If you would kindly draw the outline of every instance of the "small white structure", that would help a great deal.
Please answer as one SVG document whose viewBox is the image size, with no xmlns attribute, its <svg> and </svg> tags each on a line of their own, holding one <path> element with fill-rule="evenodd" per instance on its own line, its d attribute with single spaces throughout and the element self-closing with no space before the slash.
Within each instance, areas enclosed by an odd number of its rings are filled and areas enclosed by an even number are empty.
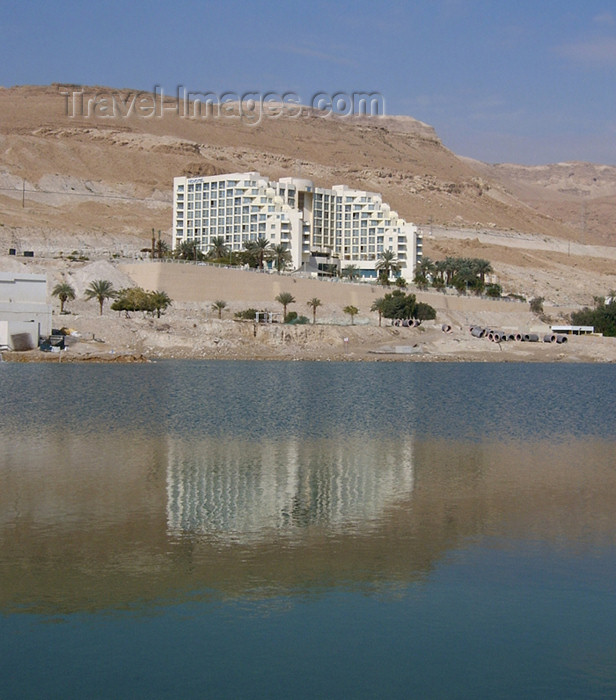
<svg viewBox="0 0 616 700">
<path fill-rule="evenodd" d="M 555 325 L 551 327 L 552 333 L 557 333 L 571 335 L 588 335 L 594 333 L 594 327 L 592 326 L 561 325 Z"/>
<path fill-rule="evenodd" d="M 45 275 L 0 272 L 0 347 L 19 350 L 38 347 L 40 338 L 50 336 L 52 328 L 52 320 L 51 305 L 47 303 L 47 279 Z"/>
</svg>

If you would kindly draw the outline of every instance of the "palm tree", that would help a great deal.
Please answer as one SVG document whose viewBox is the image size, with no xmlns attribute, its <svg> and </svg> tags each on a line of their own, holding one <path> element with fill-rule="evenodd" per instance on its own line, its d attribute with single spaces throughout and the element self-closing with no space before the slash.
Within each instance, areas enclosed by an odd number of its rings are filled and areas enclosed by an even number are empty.
<svg viewBox="0 0 616 700">
<path fill-rule="evenodd" d="M 118 293 L 115 291 L 111 282 L 107 280 L 96 280 L 91 282 L 87 289 L 85 290 L 84 295 L 87 301 L 95 297 L 98 301 L 100 306 L 100 314 L 102 316 L 104 300 L 114 298 Z"/>
<path fill-rule="evenodd" d="M 61 306 L 60 307 L 60 314 L 64 313 L 64 304 L 69 300 L 73 301 L 76 297 L 74 288 L 66 282 L 56 284 L 52 292 L 52 296 L 55 296 L 59 298 Z"/>
<path fill-rule="evenodd" d="M 291 293 L 287 292 L 281 292 L 277 297 L 276 295 L 275 301 L 279 302 L 283 307 L 283 323 L 287 315 L 287 306 L 290 304 L 295 303 L 295 299 Z"/>
<path fill-rule="evenodd" d="M 291 260 L 291 254 L 284 244 L 278 244 L 273 246 L 271 250 L 272 257 L 275 261 L 276 268 L 279 273 L 282 271 Z"/>
<path fill-rule="evenodd" d="M 445 275 L 445 285 L 450 286 L 453 278 L 459 269 L 459 259 L 453 257 L 447 256 L 443 262 L 442 260 L 442 265 L 443 271 Z"/>
<path fill-rule="evenodd" d="M 212 304 L 212 308 L 214 311 L 218 311 L 218 318 L 221 319 L 222 317 L 222 312 L 227 306 L 227 302 L 223 300 L 217 300 Z"/>
<path fill-rule="evenodd" d="M 385 250 L 380 253 L 380 258 L 376 264 L 376 270 L 379 271 L 379 276 L 384 283 L 388 285 L 389 281 L 390 275 L 400 271 L 401 265 L 397 260 L 395 254 L 392 250 Z"/>
<path fill-rule="evenodd" d="M 160 259 L 166 257 L 169 251 L 169 246 L 167 242 L 161 239 L 161 232 L 159 229 L 158 234 L 158 238 L 155 249 L 156 251 L 156 256 Z"/>
<path fill-rule="evenodd" d="M 341 276 L 346 277 L 351 281 L 359 277 L 359 270 L 356 265 L 351 264 L 344 267 L 342 271 Z"/>
<path fill-rule="evenodd" d="M 258 262 L 259 269 L 263 269 L 264 265 L 264 260 L 266 255 L 269 251 L 269 247 L 270 243 L 267 239 L 261 237 L 255 242 L 255 250 Z"/>
<path fill-rule="evenodd" d="M 175 251 L 176 257 L 186 260 L 192 260 L 196 261 L 202 257 L 202 253 L 198 249 L 196 242 L 193 240 L 182 241 Z"/>
<path fill-rule="evenodd" d="M 207 256 L 214 259 L 221 259 L 226 258 L 229 252 L 227 247 L 225 243 L 225 238 L 222 236 L 218 236 L 211 239 L 210 250 Z"/>
<path fill-rule="evenodd" d="M 493 270 L 491 264 L 488 260 L 482 259 L 475 259 L 473 267 L 475 273 L 478 274 L 483 284 L 485 284 L 485 278 L 486 274 L 490 274 Z"/>
<path fill-rule="evenodd" d="M 417 269 L 426 279 L 430 275 L 434 274 L 436 270 L 436 263 L 426 256 L 422 256 L 417 265 Z"/>
<path fill-rule="evenodd" d="M 370 310 L 374 312 L 378 312 L 379 320 L 379 327 L 381 327 L 382 316 L 385 310 L 386 306 L 386 302 L 384 298 L 380 297 L 374 301 L 372 305 Z"/>
<path fill-rule="evenodd" d="M 351 316 L 351 325 L 354 325 L 354 317 L 359 313 L 359 309 L 356 307 L 351 305 L 347 305 L 349 306 L 344 307 L 343 312 Z"/>
<path fill-rule="evenodd" d="M 168 294 L 164 291 L 156 291 L 149 294 L 149 298 L 152 305 L 153 310 L 157 312 L 157 318 L 160 318 L 162 312 L 172 304 L 172 301 Z"/>
<path fill-rule="evenodd" d="M 316 322 L 316 309 L 322 305 L 322 304 L 321 300 L 315 297 L 313 298 L 307 302 L 307 305 L 312 308 L 313 314 L 313 326 Z"/>
<path fill-rule="evenodd" d="M 249 240 L 244 242 L 243 247 L 242 256 L 243 262 L 247 263 L 249 267 L 254 268 L 258 267 L 258 256 L 256 246 L 256 241 Z"/>
</svg>

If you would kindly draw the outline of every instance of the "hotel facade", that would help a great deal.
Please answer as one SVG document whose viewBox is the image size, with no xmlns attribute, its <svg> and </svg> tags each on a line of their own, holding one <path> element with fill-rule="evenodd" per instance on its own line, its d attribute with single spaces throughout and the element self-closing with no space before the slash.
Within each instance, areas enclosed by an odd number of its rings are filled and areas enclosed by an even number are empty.
<svg viewBox="0 0 616 700">
<path fill-rule="evenodd" d="M 294 271 L 332 272 L 335 268 L 339 271 L 350 265 L 355 266 L 363 278 L 377 278 L 377 264 L 382 252 L 389 250 L 393 252 L 400 266 L 400 274 L 408 280 L 412 279 L 417 262 L 421 258 L 422 238 L 416 226 L 405 221 L 383 201 L 380 194 L 336 185 L 330 189 L 315 187 L 311 180 L 288 177 L 272 182 L 255 171 L 204 177 L 174 177 L 174 199 L 172 249 L 178 248 L 183 242 L 194 241 L 201 252 L 208 253 L 214 238 L 223 237 L 227 248 L 235 252 L 242 251 L 246 242 L 264 238 L 272 245 L 283 244 L 291 254 L 291 265 Z"/>
</svg>

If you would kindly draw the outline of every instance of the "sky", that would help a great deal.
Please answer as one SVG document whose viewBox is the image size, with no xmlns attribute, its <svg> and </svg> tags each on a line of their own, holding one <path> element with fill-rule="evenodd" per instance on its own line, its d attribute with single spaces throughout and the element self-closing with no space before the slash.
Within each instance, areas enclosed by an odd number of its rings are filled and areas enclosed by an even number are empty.
<svg viewBox="0 0 616 700">
<path fill-rule="evenodd" d="M 160 85 L 165 94 L 175 94 L 179 85 L 190 92 L 278 94 L 291 93 L 308 105 L 316 94 L 380 93 L 386 114 L 407 115 L 432 125 L 445 145 L 457 154 L 492 163 L 511 162 L 530 165 L 577 160 L 616 165 L 616 2 L 612 0 L 447 0 L 296 2 L 177 0 L 153 1 L 4 0 L 0 5 L 0 85 L 67 83 L 148 90 Z"/>
</svg>

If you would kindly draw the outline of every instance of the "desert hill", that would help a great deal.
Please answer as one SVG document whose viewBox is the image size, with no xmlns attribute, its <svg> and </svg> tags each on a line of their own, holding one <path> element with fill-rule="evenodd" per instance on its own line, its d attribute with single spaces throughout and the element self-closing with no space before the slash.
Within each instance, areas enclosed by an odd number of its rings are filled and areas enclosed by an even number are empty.
<svg viewBox="0 0 616 700">
<path fill-rule="evenodd" d="M 0 252 L 12 247 L 49 255 L 79 250 L 91 257 L 102 254 L 129 254 L 149 244 L 152 227 L 170 236 L 172 179 L 178 174 L 204 174 L 256 170 L 272 178 L 293 175 L 311 178 L 321 187 L 341 183 L 379 192 L 405 218 L 421 225 L 426 235 L 424 254 L 435 257 L 464 252 L 492 260 L 498 276 L 519 292 L 559 296 L 550 279 L 575 266 L 574 295 L 563 303 L 583 303 L 615 286 L 610 255 L 602 256 L 601 264 L 581 243 L 614 246 L 613 225 L 616 214 L 610 201 L 616 187 L 616 168 L 583 164 L 563 164 L 541 168 L 484 164 L 458 157 L 443 145 L 432 127 L 409 117 L 335 117 L 304 108 L 300 116 L 286 108 L 257 122 L 238 115 L 237 106 L 219 116 L 186 116 L 175 100 L 129 90 L 56 84 L 49 86 L 0 87 Z M 527 256 L 508 245 L 514 235 L 531 251 Z M 138 103 L 156 105 L 155 114 L 135 108 Z M 563 240 L 570 242 L 567 250 L 558 248 Z M 537 248 L 537 240 L 549 243 Z M 575 265 L 567 257 L 576 255 Z"/>
<path fill-rule="evenodd" d="M 616 219 L 616 167 L 582 162 L 568 162 L 537 166 L 529 166 L 510 164 L 498 164 L 490 165 L 465 159 L 467 163 L 489 181 L 497 182 L 517 198 L 542 213 L 565 224 L 563 235 L 575 231 L 575 239 L 581 242 L 603 245 L 613 245 Z"/>
<path fill-rule="evenodd" d="M 136 91 L 119 91 L 101 87 L 83 88 L 85 108 L 73 108 L 73 96 L 77 87 L 57 85 L 44 87 L 18 87 L 0 90 L 0 173 L 5 226 L 53 226 L 78 232 L 86 229 L 118 235 L 148 235 L 151 226 L 165 230 L 170 227 L 170 190 L 174 174 L 256 170 L 273 178 L 298 173 L 326 187 L 341 182 L 380 192 L 407 220 L 453 226 L 481 225 L 554 235 L 562 234 L 563 225 L 526 206 L 495 181 L 490 183 L 475 167 L 444 147 L 431 127 L 407 117 L 326 118 L 309 109 L 299 117 L 287 113 L 276 118 L 264 117 L 257 126 L 238 116 L 188 118 L 171 111 L 149 118 L 134 113 L 124 116 L 87 111 L 87 99 L 116 99 L 118 104 L 129 104 Z M 25 179 L 27 206 L 22 207 L 22 186 Z"/>
</svg>

